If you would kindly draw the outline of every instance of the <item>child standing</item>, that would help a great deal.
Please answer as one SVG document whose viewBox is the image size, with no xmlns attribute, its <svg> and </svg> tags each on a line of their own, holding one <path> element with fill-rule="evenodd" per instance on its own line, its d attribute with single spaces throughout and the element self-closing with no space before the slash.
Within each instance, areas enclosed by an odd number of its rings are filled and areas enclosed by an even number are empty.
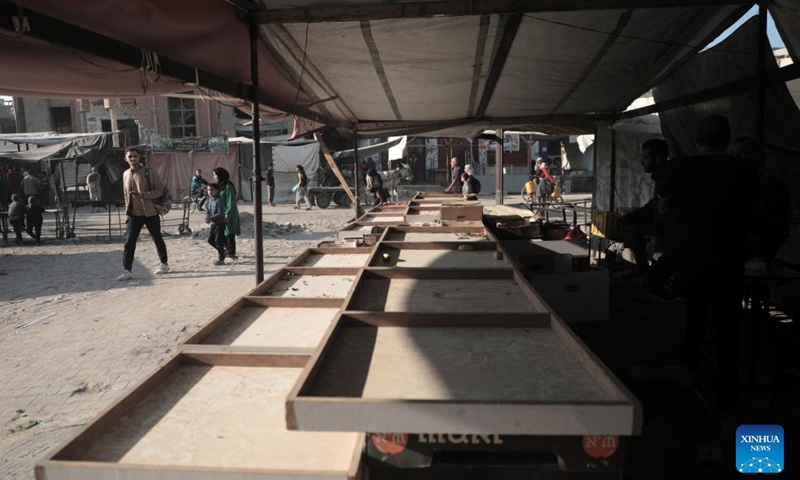
<svg viewBox="0 0 800 480">
<path fill-rule="evenodd" d="M 306 210 L 311 210 L 311 204 L 308 195 L 308 188 L 307 190 L 308 179 L 303 167 L 300 165 L 296 165 L 296 170 L 298 177 L 298 183 L 296 187 L 296 204 L 295 209 L 300 209 L 300 200 L 302 196 L 307 206 Z"/>
<path fill-rule="evenodd" d="M 43 214 L 45 210 L 35 195 L 28 198 L 27 215 L 27 227 L 26 231 L 28 235 L 35 239 L 37 244 L 41 244 L 41 231 L 43 223 Z"/>
<path fill-rule="evenodd" d="M 219 185 L 216 183 L 209 183 L 207 188 L 208 194 L 205 203 L 205 222 L 210 225 L 210 231 L 208 239 L 208 243 L 218 251 L 218 259 L 214 261 L 214 265 L 224 265 L 224 261 L 226 254 L 226 238 L 225 234 L 226 220 L 226 208 L 219 196 Z"/>
<path fill-rule="evenodd" d="M 22 202 L 22 197 L 18 194 L 13 194 L 11 197 L 11 203 L 9 206 L 8 217 L 14 232 L 16 236 L 15 241 L 16 245 L 22 245 L 22 232 L 25 228 L 25 212 L 26 214 L 25 206 Z"/>
</svg>

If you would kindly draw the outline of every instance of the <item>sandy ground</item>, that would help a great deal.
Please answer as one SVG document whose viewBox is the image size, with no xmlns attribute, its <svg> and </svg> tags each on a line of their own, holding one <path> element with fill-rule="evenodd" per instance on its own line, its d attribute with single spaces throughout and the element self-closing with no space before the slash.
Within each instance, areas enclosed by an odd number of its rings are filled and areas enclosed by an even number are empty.
<svg viewBox="0 0 800 480">
<path fill-rule="evenodd" d="M 115 281 L 122 270 L 123 222 L 115 209 L 111 214 L 111 234 L 108 213 L 90 213 L 88 206 L 78 209 L 76 239 L 54 239 L 55 223 L 53 214 L 46 215 L 42 245 L 38 246 L 28 237 L 22 247 L 0 245 L 0 424 L 0 480 L 34 479 L 34 464 L 68 439 L 175 353 L 176 347 L 226 307 L 256 286 L 252 205 L 240 203 L 242 234 L 237 240 L 238 261 L 222 267 L 212 265 L 217 253 L 206 243 L 207 231 L 201 212 L 190 215 L 191 235 L 177 235 L 183 212 L 173 209 L 164 222 L 171 273 L 157 276 L 153 274 L 159 263 L 154 245 L 146 232 L 140 237 L 131 281 Z M 327 209 L 294 210 L 292 204 L 263 208 L 263 233 L 264 279 L 308 248 L 335 237 L 353 216 L 352 210 L 332 206 Z M 480 200 L 486 206 L 495 205 L 494 197 L 489 194 Z M 506 205 L 520 202 L 519 195 L 508 197 Z"/>
<path fill-rule="evenodd" d="M 182 212 L 173 210 L 168 216 L 163 230 L 174 235 L 166 237 L 171 273 L 159 276 L 152 274 L 159 262 L 149 235 L 140 236 L 131 281 L 115 281 L 122 270 L 122 242 L 116 212 L 112 215 L 112 240 L 108 238 L 108 215 L 100 213 L 91 214 L 86 206 L 78 211 L 76 239 L 55 240 L 52 215 L 46 218 L 43 244 L 37 247 L 29 237 L 23 246 L 0 247 L 0 351 L 0 480 L 33 479 L 35 463 L 63 442 L 176 352 L 176 346 L 234 301 L 256 286 L 252 205 L 240 205 L 243 231 L 237 242 L 239 261 L 220 267 L 212 265 L 216 253 L 206 242 L 207 230 L 198 211 L 191 216 L 192 235 L 176 235 Z M 264 279 L 309 247 L 330 239 L 352 218 L 352 210 L 341 208 L 294 210 L 290 204 L 264 208 Z"/>
</svg>

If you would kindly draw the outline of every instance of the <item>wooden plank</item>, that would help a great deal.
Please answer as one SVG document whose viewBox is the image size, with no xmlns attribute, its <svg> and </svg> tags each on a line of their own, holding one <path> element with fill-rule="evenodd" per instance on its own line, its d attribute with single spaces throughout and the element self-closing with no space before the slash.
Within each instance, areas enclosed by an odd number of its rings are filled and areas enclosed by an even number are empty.
<svg viewBox="0 0 800 480">
<path fill-rule="evenodd" d="M 317 359 L 324 357 L 331 346 L 330 340 L 341 325 L 339 320 L 341 315 L 340 313 L 333 321 L 320 342 L 306 367 L 303 371 L 295 385 L 289 393 L 288 398 L 293 398 L 304 393 L 303 385 L 308 382 L 313 382 L 319 372 Z M 345 299 L 343 305 L 349 304 L 352 300 L 354 294 L 357 287 L 362 281 L 365 271 L 362 269 L 357 275 L 352 288 Z M 287 401 L 286 414 L 287 428 L 292 429 L 295 421 L 294 416 L 294 412 Z"/>
<path fill-rule="evenodd" d="M 187 344 L 181 346 L 180 352 L 187 355 L 226 354 L 257 354 L 260 356 L 274 355 L 289 356 L 298 356 L 305 357 L 306 360 L 314 353 L 316 346 L 312 347 L 270 347 L 238 346 L 234 347 L 225 345 Z"/>
<path fill-rule="evenodd" d="M 327 146 L 319 133 L 315 133 L 314 136 L 320 146 L 324 157 L 328 163 L 344 190 L 348 195 L 353 203 L 357 202 L 355 196 L 338 167 Z"/>
<path fill-rule="evenodd" d="M 494 251 L 497 247 L 498 243 L 489 241 L 481 242 L 473 242 L 468 239 L 473 238 L 469 236 L 467 241 L 460 239 L 456 241 L 385 241 L 381 242 L 379 249 L 416 250 L 456 250 L 464 247 L 465 243 L 469 243 L 468 247 L 472 250 L 477 251 Z"/>
<path fill-rule="evenodd" d="M 325 476 L 345 479 L 352 470 L 353 450 L 361 450 L 363 433 L 322 433 L 290 432 L 285 429 L 282 408 L 286 393 L 300 374 L 299 368 L 271 367 L 194 366 L 186 364 L 152 388 L 146 396 L 130 408 L 122 419 L 109 427 L 80 457 L 71 459 L 82 463 L 84 468 L 94 462 L 128 467 L 121 471 L 111 468 L 117 478 L 124 470 L 126 478 L 159 478 L 163 471 L 167 478 L 192 478 L 209 471 L 235 478 L 299 478 Z M 214 415 L 209 415 L 208 405 L 214 405 Z M 59 480 L 46 472 L 48 479 Z"/>
<path fill-rule="evenodd" d="M 406 221 L 405 215 L 399 215 L 391 213 L 389 214 L 374 214 L 368 213 L 358 221 L 369 223 L 375 223 L 379 222 L 396 224 L 403 223 Z"/>
<path fill-rule="evenodd" d="M 406 223 L 413 225 L 418 225 L 422 226 L 427 225 L 438 225 L 439 217 L 440 217 L 439 213 L 433 212 L 429 213 L 423 213 L 412 215 L 406 215 Z"/>
<path fill-rule="evenodd" d="M 407 278 L 396 278 L 396 273 L 406 272 L 414 275 L 418 271 L 400 269 L 369 273 L 391 273 L 394 277 L 365 276 L 355 288 L 351 302 L 346 304 L 346 310 L 353 311 L 416 312 L 421 313 L 468 313 L 473 312 L 490 313 L 512 313 L 541 311 L 525 297 L 517 283 L 512 278 L 482 278 L 478 279 L 460 278 L 430 278 L 416 278 L 412 275 Z M 501 270 L 488 269 L 484 271 L 487 277 L 497 273 L 505 273 Z M 462 271 L 447 271 L 456 274 Z"/>
<path fill-rule="evenodd" d="M 319 269 L 291 267 L 282 269 L 280 276 L 269 282 L 264 282 L 264 286 L 253 293 L 259 296 L 274 296 L 288 298 L 344 298 L 352 285 L 353 281 L 360 270 L 343 268 L 323 268 Z"/>
<path fill-rule="evenodd" d="M 332 321 L 340 310 L 340 305 L 334 308 L 267 307 L 250 303 L 236 310 L 222 322 L 216 322 L 213 329 L 209 329 L 201 335 L 195 335 L 183 345 L 195 345 L 261 348 L 298 347 L 310 349 L 315 348 Z"/>
<path fill-rule="evenodd" d="M 509 269 L 509 264 L 500 259 L 495 258 L 494 250 L 461 251 L 457 249 L 382 249 L 379 256 L 372 261 L 369 267 L 416 268 L 476 269 L 486 268 Z"/>
<path fill-rule="evenodd" d="M 336 268 L 347 267 L 363 267 L 366 263 L 370 253 L 372 252 L 372 248 L 343 248 L 340 250 L 364 250 L 359 253 L 337 252 L 318 253 L 309 251 L 306 255 L 288 264 L 289 267 L 308 267 L 319 268 L 332 267 Z M 327 250 L 336 250 L 328 248 Z"/>
<path fill-rule="evenodd" d="M 633 405 L 625 400 L 615 400 L 594 379 L 578 357 L 563 345 L 560 336 L 548 328 L 374 327 L 348 327 L 341 320 L 324 358 L 325 366 L 301 398 L 290 396 L 287 407 L 292 410 L 297 429 L 346 430 L 358 425 L 370 431 L 481 433 L 548 435 L 604 434 L 630 434 L 633 430 Z"/>
<path fill-rule="evenodd" d="M 294 354 L 266 355 L 262 352 L 253 352 L 232 350 L 228 352 L 223 352 L 218 349 L 208 348 L 196 348 L 192 351 L 182 351 L 182 366 L 191 365 L 205 366 L 246 367 L 274 367 L 304 368 L 310 355 L 304 354 Z"/>
<path fill-rule="evenodd" d="M 183 469 L 143 465 L 129 465 L 100 462 L 49 461 L 40 463 L 37 467 L 42 473 L 37 475 L 37 480 L 105 480 L 121 478 L 129 480 L 283 480 L 355 480 L 359 476 L 353 474 L 353 468 L 345 472 L 306 471 L 288 471 L 284 470 L 262 471 L 255 471 L 251 469 L 231 469 L 205 468 Z M 358 455 L 362 454 L 359 448 Z"/>
<path fill-rule="evenodd" d="M 387 241 L 396 242 L 451 242 L 456 241 L 485 242 L 490 240 L 482 233 L 456 232 L 409 232 L 397 230 L 391 230 L 386 237 Z"/>
<path fill-rule="evenodd" d="M 296 419 L 293 429 L 305 431 L 326 431 L 347 430 L 356 424 L 371 432 L 397 432 L 414 433 L 449 432 L 453 434 L 546 435 L 631 435 L 634 430 L 634 407 L 625 402 L 544 404 L 507 403 L 494 401 L 484 403 L 468 402 L 439 402 L 360 400 L 353 400 L 337 398 L 332 401 L 303 398 L 293 401 L 291 408 Z M 540 419 L 534 425 L 519 419 Z"/>
<path fill-rule="evenodd" d="M 496 328 L 504 327 L 549 328 L 551 317 L 549 313 L 500 313 L 489 316 L 484 314 L 454 313 L 433 314 L 401 312 L 382 313 L 366 312 L 343 312 L 340 322 L 346 327 L 368 326 L 379 327 L 387 326 L 420 327 L 471 327 L 475 328 L 486 327 Z"/>
<path fill-rule="evenodd" d="M 45 460 L 56 460 L 78 458 L 83 455 L 105 430 L 123 417 L 127 411 L 144 398 L 150 391 L 176 371 L 182 362 L 182 358 L 178 354 L 155 370 L 126 394 L 100 413 L 95 421 L 79 432 L 47 456 Z"/>
<path fill-rule="evenodd" d="M 342 299 L 336 298 L 293 298 L 256 296 L 254 297 L 245 297 L 254 304 L 266 306 L 302 308 L 340 308 L 342 305 Z"/>
</svg>

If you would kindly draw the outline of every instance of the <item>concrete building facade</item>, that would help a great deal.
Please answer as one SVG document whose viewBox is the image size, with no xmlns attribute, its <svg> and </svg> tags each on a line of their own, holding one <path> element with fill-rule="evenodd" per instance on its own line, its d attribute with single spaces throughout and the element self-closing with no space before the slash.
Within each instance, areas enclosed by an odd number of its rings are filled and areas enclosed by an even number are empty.
<svg viewBox="0 0 800 480">
<path fill-rule="evenodd" d="M 195 90 L 173 96 L 150 96 L 116 99 L 75 99 L 15 98 L 13 103 L 16 117 L 17 129 L 23 132 L 96 133 L 117 130 L 123 131 L 118 140 L 118 146 L 150 144 L 153 135 L 176 138 L 227 135 L 231 137 L 236 136 L 236 117 L 234 108 L 199 94 Z"/>
</svg>

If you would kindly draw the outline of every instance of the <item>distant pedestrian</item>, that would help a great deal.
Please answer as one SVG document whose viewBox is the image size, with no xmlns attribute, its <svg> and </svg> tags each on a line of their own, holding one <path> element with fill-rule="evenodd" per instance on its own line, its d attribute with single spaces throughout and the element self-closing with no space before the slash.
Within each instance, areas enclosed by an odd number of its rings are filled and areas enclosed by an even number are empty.
<svg viewBox="0 0 800 480">
<path fill-rule="evenodd" d="M 31 196 L 28 200 L 28 205 L 26 209 L 26 220 L 27 224 L 26 233 L 33 238 L 34 238 L 37 244 L 41 244 L 41 233 L 43 222 L 43 215 L 45 210 L 36 196 Z"/>
<path fill-rule="evenodd" d="M 13 167 L 9 166 L 6 171 L 6 177 L 10 186 L 11 194 L 22 194 L 22 185 L 21 180 L 18 174 Z"/>
<path fill-rule="evenodd" d="M 203 177 L 201 169 L 197 169 L 190 182 L 190 198 L 196 201 L 199 210 L 203 211 L 204 204 L 206 199 L 205 195 L 206 193 L 206 186 L 210 183 Z"/>
<path fill-rule="evenodd" d="M 125 151 L 125 158 L 130 167 L 123 174 L 122 180 L 127 219 L 126 241 L 124 246 L 123 261 L 124 271 L 116 280 L 127 280 L 132 278 L 131 272 L 138 238 L 142 227 L 146 227 L 156 247 L 161 264 L 154 274 L 161 274 L 169 272 L 167 249 L 161 233 L 161 220 L 153 201 L 163 195 L 164 187 L 159 175 L 155 170 L 142 165 L 140 153 L 137 147 L 128 147 Z"/>
<path fill-rule="evenodd" d="M 311 205 L 310 200 L 308 194 L 308 179 L 303 166 L 301 165 L 297 165 L 296 170 L 298 178 L 298 182 L 295 187 L 296 199 L 296 204 L 295 209 L 300 209 L 300 199 L 303 198 L 306 204 L 306 210 L 311 210 Z"/>
<path fill-rule="evenodd" d="M 209 183 L 207 189 L 207 193 L 205 213 L 205 222 L 210 225 L 210 230 L 208 238 L 208 243 L 218 251 L 218 259 L 214 261 L 214 265 L 224 265 L 224 261 L 226 254 L 226 240 L 225 231 L 226 223 L 225 206 L 222 200 L 219 196 L 219 185 L 216 183 Z"/>
<path fill-rule="evenodd" d="M 451 174 L 451 182 L 448 186 L 444 191 L 446 193 L 461 193 L 463 184 L 462 186 L 461 176 L 464 171 L 460 166 L 457 158 L 453 157 L 450 163 L 452 171 Z"/>
<path fill-rule="evenodd" d="M 12 193 L 10 184 L 7 179 L 4 172 L 0 172 L 0 210 L 5 210 L 11 201 L 11 197 Z"/>
<path fill-rule="evenodd" d="M 101 184 L 101 178 L 96 167 L 92 167 L 90 172 L 86 178 L 86 183 L 89 195 L 89 199 L 91 203 L 91 211 L 95 213 L 98 202 L 101 202 L 102 193 Z"/>
<path fill-rule="evenodd" d="M 267 168 L 266 175 L 266 182 L 268 189 L 268 206 L 274 207 L 275 188 L 276 188 L 275 184 L 274 169 L 272 164 Z"/>
<path fill-rule="evenodd" d="M 24 204 L 23 205 L 21 195 L 17 194 L 13 194 L 11 197 L 11 203 L 9 207 L 8 216 L 11 225 L 16 236 L 15 241 L 16 245 L 22 245 L 22 231 L 25 230 L 25 216 L 26 212 Z"/>
<path fill-rule="evenodd" d="M 233 260 L 237 260 L 236 249 L 236 236 L 241 234 L 240 218 L 237 203 L 237 195 L 235 187 L 231 181 L 229 172 L 224 167 L 217 167 L 213 169 L 213 179 L 219 186 L 219 196 L 223 205 L 225 206 L 226 224 L 225 228 L 226 248 L 226 258 Z"/>
<path fill-rule="evenodd" d="M 23 193 L 24 195 L 23 199 L 23 203 L 27 203 L 29 197 L 36 195 L 38 192 L 38 179 L 28 171 L 25 171 L 23 175 L 22 186 Z"/>
</svg>

